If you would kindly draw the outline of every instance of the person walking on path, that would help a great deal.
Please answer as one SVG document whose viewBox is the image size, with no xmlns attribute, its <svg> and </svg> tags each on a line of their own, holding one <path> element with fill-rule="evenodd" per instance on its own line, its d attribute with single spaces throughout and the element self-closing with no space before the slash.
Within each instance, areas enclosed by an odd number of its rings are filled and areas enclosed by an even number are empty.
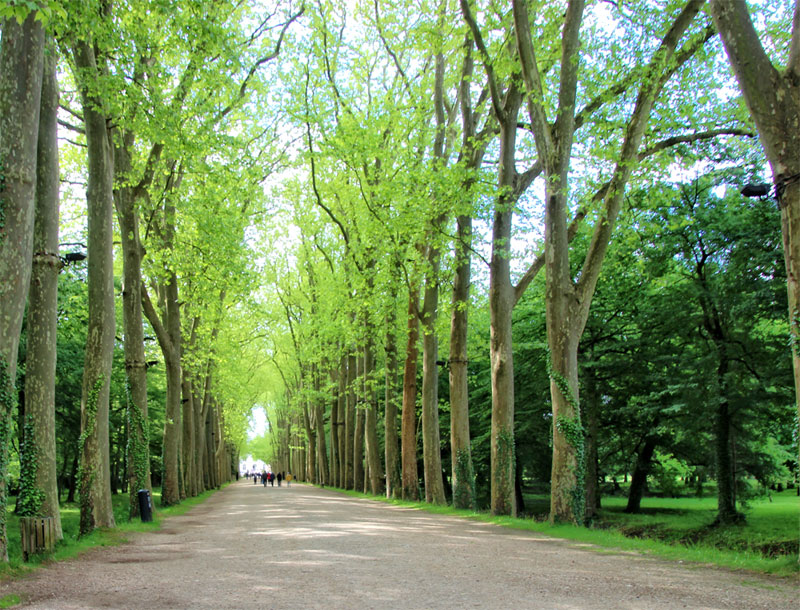
<svg viewBox="0 0 800 610">
<path fill-rule="evenodd" d="M 292 475 L 290 472 L 286 474 L 286 478 L 287 486 L 288 488 L 292 479 Z"/>
<path fill-rule="evenodd" d="M 277 475 L 277 481 L 280 488 L 283 477 L 283 476 L 281 472 L 280 471 Z"/>
</svg>

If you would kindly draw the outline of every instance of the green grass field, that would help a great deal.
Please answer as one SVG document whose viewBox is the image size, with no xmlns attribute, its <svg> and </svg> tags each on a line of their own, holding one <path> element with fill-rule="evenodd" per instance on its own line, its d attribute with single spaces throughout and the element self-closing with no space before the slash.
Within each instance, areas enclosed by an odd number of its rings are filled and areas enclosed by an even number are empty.
<svg viewBox="0 0 800 610">
<path fill-rule="evenodd" d="M 677 557 L 684 552 L 687 559 L 780 574 L 794 573 L 798 571 L 798 546 L 800 542 L 800 501 L 795 490 L 773 492 L 770 497 L 752 501 L 745 511 L 745 523 L 727 526 L 713 526 L 716 514 L 716 497 L 644 498 L 641 505 L 642 511 L 638 514 L 624 513 L 627 499 L 621 496 L 604 497 L 598 519 L 593 523 L 591 531 L 597 531 L 603 545 L 628 547 L 632 544 L 648 552 L 670 557 Z M 549 496 L 545 495 L 525 495 L 526 509 L 535 514 L 546 514 L 549 507 Z"/>
<path fill-rule="evenodd" d="M 727 526 L 712 526 L 716 513 L 716 500 L 712 498 L 645 498 L 642 502 L 642 513 L 633 515 L 624 513 L 626 499 L 615 497 L 604 499 L 604 505 L 600 515 L 600 526 L 613 527 L 627 536 L 657 539 L 664 542 L 687 545 L 699 545 L 722 549 L 751 552 L 778 559 L 785 556 L 797 557 L 800 532 L 800 500 L 794 490 L 788 490 L 754 502 L 745 510 L 746 520 L 743 524 Z"/>
</svg>

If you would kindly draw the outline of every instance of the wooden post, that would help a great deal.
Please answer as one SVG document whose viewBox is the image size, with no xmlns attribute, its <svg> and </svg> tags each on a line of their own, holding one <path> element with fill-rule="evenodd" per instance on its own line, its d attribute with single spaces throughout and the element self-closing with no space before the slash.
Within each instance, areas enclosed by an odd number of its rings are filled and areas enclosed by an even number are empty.
<svg viewBox="0 0 800 610">
<path fill-rule="evenodd" d="M 55 525 L 53 517 L 20 517 L 21 541 L 23 561 L 27 561 L 31 555 L 52 553 L 55 542 Z"/>
</svg>

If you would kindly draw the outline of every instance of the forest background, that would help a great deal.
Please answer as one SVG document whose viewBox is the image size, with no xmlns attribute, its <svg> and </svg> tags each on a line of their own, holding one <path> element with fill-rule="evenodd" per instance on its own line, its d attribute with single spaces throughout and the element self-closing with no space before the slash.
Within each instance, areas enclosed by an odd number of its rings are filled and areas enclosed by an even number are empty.
<svg viewBox="0 0 800 610">
<path fill-rule="evenodd" d="M 11 490 L 18 514 L 58 517 L 60 501 L 79 501 L 81 533 L 114 525 L 111 495 L 130 492 L 130 516 L 137 516 L 136 490 L 160 485 L 163 505 L 172 505 L 232 478 L 243 451 L 314 483 L 507 515 L 528 514 L 526 491 L 547 493 L 550 521 L 590 524 L 605 494 L 627 493 L 627 511 L 638 512 L 645 493 L 717 495 L 717 523 L 739 523 L 750 499 L 797 483 L 797 252 L 800 169 L 791 135 L 800 133 L 800 11 L 796 3 L 684 0 L 626 2 L 330 2 L 0 2 L 0 128 L 2 420 L 1 511 Z M 267 412 L 268 432 L 248 443 L 249 416 L 255 407 Z M 0 539 L 7 558 L 4 516 Z"/>
</svg>

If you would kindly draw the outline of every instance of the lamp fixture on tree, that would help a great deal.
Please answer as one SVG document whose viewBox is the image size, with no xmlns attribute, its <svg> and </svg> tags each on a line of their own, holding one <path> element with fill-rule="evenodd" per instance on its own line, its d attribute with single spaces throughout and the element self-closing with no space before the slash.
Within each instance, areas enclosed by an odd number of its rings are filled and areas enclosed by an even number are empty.
<svg viewBox="0 0 800 610">
<path fill-rule="evenodd" d="M 770 194 L 770 185 L 767 183 L 761 183 L 757 184 L 753 183 L 749 183 L 743 187 L 740 192 L 744 196 L 749 198 L 764 197 Z"/>
</svg>

